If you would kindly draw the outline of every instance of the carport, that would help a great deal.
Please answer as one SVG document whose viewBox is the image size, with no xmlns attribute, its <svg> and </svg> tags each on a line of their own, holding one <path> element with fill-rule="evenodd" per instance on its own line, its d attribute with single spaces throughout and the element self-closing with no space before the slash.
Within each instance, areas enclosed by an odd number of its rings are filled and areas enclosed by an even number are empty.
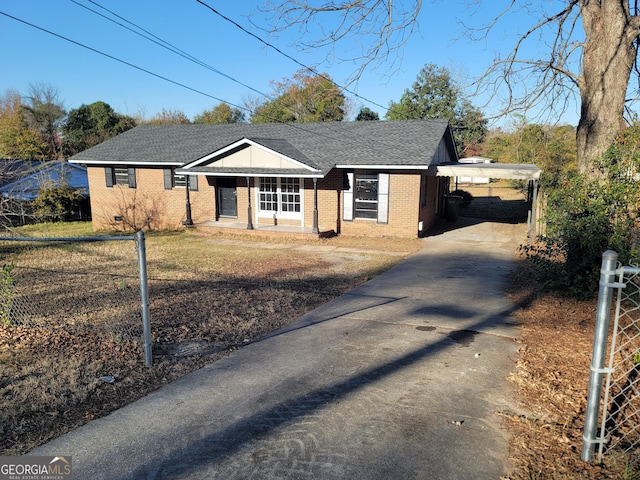
<svg viewBox="0 0 640 480">
<path fill-rule="evenodd" d="M 528 213 L 528 233 L 529 241 L 532 242 L 535 234 L 535 226 L 537 211 L 537 201 L 538 181 L 540 177 L 541 171 L 536 165 L 530 164 L 511 164 L 489 163 L 462 163 L 457 162 L 430 166 L 427 174 L 443 177 L 464 177 L 498 179 L 511 179 L 528 181 L 530 189 L 532 193 L 531 202 L 531 206 Z"/>
</svg>

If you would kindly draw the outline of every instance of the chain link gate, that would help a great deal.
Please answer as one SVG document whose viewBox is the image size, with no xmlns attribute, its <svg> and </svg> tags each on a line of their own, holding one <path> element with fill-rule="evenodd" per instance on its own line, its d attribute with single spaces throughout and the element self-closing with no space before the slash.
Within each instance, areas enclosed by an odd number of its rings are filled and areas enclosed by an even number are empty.
<svg viewBox="0 0 640 480">
<path fill-rule="evenodd" d="M 595 453 L 599 462 L 604 455 L 615 453 L 635 455 L 640 454 L 640 268 L 631 266 L 617 266 L 617 253 L 608 250 L 603 255 L 601 272 L 595 335 L 583 442 L 582 461 L 592 461 Z M 612 311 L 614 314 L 613 325 L 610 325 Z M 601 400 L 603 408 L 600 412 Z M 616 301 L 612 306 L 614 297 Z"/>
</svg>

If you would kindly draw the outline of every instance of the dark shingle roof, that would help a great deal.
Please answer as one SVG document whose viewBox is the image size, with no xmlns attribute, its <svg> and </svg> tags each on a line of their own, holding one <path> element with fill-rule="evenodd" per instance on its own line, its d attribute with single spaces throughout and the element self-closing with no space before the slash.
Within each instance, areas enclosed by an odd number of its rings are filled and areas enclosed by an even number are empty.
<svg viewBox="0 0 640 480">
<path fill-rule="evenodd" d="M 246 138 L 254 141 L 326 173 L 336 165 L 384 165 L 400 167 L 423 166 L 430 164 L 444 136 L 451 160 L 457 160 L 451 130 L 446 120 L 426 120 L 339 122 L 284 124 L 167 125 L 142 125 L 76 155 L 70 158 L 71 162 L 91 164 L 170 165 L 182 166 L 206 156 Z"/>
</svg>

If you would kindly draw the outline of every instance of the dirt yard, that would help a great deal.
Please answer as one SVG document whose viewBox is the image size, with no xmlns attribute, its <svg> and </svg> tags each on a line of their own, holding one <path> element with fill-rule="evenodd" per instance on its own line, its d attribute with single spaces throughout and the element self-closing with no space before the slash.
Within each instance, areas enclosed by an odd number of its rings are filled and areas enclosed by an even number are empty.
<svg viewBox="0 0 640 480">
<path fill-rule="evenodd" d="M 523 259 L 513 273 L 508 295 L 515 304 L 521 306 L 516 315 L 520 322 L 521 346 L 516 370 L 510 379 L 516 387 L 518 401 L 522 409 L 518 412 L 503 412 L 505 425 L 512 435 L 511 454 L 517 466 L 510 479 L 615 479 L 640 480 L 640 451 L 634 456 L 607 459 L 605 464 L 593 465 L 581 461 L 582 442 L 597 306 L 596 300 L 581 301 L 550 293 L 541 292 L 532 284 L 529 267 Z"/>
<path fill-rule="evenodd" d="M 184 276 L 202 275 L 204 267 L 214 269 L 217 275 L 197 285 L 190 281 L 165 282 L 151 278 L 151 291 L 160 299 L 153 314 L 163 320 L 157 325 L 154 368 L 145 367 L 140 358 L 140 347 L 134 343 L 96 337 L 80 344 L 67 329 L 0 326 L 0 442 L 2 455 L 21 455 L 53 438 L 112 411 L 256 339 L 370 278 L 420 247 L 420 242 L 379 239 L 369 242 L 332 239 L 308 246 L 301 242 L 282 244 L 269 240 L 218 236 L 214 239 L 190 237 L 189 247 L 202 252 L 203 242 L 215 242 L 216 259 L 206 263 L 200 257 L 197 271 Z M 606 465 L 590 465 L 579 461 L 595 315 L 595 302 L 579 302 L 535 290 L 523 262 L 513 273 L 509 296 L 520 308 L 517 315 L 521 323 L 521 353 L 511 381 L 515 384 L 520 408 L 518 412 L 501 412 L 505 428 L 512 434 L 511 454 L 516 467 L 508 479 L 640 479 L 638 459 L 614 459 Z M 194 251 L 173 252 L 172 243 L 158 240 L 149 242 L 150 262 L 176 254 L 172 269 Z M 309 255 L 311 248 L 322 255 Z"/>
<path fill-rule="evenodd" d="M 105 257 L 121 268 L 117 258 L 124 255 L 121 249 L 113 253 L 88 247 L 20 249 L 9 257 L 5 246 L 1 252 L 3 263 L 10 257 L 25 273 L 25 278 L 17 281 L 30 291 L 28 306 L 55 312 L 38 319 L 38 324 L 0 323 L 0 444 L 2 456 L 23 454 L 47 441 L 133 401 L 162 386 L 259 338 L 376 275 L 419 248 L 419 240 L 378 239 L 374 240 L 336 238 L 324 240 L 301 241 L 225 235 L 209 235 L 194 233 L 148 235 L 147 253 L 154 364 L 152 368 L 145 366 L 139 342 L 96 324 L 105 310 L 121 316 L 118 301 L 131 291 L 139 310 L 139 293 L 135 300 L 135 278 L 119 277 L 106 272 Z M 53 277 L 69 266 L 78 275 Z M 103 260 L 92 266 L 95 257 Z M 113 327 L 111 314 L 108 327 Z"/>
</svg>

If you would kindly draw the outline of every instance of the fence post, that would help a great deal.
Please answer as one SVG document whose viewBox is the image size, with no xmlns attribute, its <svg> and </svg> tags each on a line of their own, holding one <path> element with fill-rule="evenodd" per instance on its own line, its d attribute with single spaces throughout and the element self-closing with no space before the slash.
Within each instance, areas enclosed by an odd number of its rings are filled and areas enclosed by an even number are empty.
<svg viewBox="0 0 640 480">
<path fill-rule="evenodd" d="M 141 301 L 143 328 L 143 337 L 145 360 L 147 366 L 153 366 L 149 309 L 148 283 L 147 276 L 146 251 L 145 239 L 144 232 L 140 229 L 137 233 L 137 243 L 138 259 L 140 278 L 140 285 Z"/>
<path fill-rule="evenodd" d="M 588 390 L 587 407 L 583 439 L 583 446 L 581 459 L 586 462 L 592 462 L 594 453 L 594 446 L 598 442 L 596 438 L 604 369 L 613 293 L 615 286 L 617 260 L 618 256 L 616 252 L 609 250 L 602 254 L 596 322 L 590 378 Z"/>
</svg>

